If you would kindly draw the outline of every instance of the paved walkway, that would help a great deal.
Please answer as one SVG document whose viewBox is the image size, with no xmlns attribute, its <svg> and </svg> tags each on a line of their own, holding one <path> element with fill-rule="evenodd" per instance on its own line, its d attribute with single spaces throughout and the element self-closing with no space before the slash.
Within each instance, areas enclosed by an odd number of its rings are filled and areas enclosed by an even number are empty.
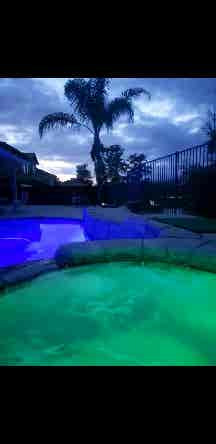
<svg viewBox="0 0 216 444">
<path fill-rule="evenodd" d="M 59 206 L 51 206 L 53 205 L 47 206 L 27 205 L 20 208 L 12 212 L 12 209 L 5 210 L 4 214 L 0 214 L 0 219 L 16 218 L 31 217 L 64 217 L 81 219 L 83 210 L 81 207 Z"/>
<path fill-rule="evenodd" d="M 83 207 L 67 206 L 39 205 L 28 205 L 22 207 L 18 209 L 14 212 L 10 209 L 5 207 L 5 212 L 0 215 L 0 219 L 11 218 L 34 217 L 68 217 L 82 219 Z M 106 218 L 113 221 L 120 222 L 124 220 L 129 217 L 133 217 L 141 219 L 151 219 L 157 215 L 158 216 L 166 218 L 168 216 L 161 213 L 149 213 L 142 215 L 137 215 L 130 212 L 127 208 L 123 206 L 118 208 L 103 208 L 99 206 L 89 206 L 88 209 L 91 212 L 102 218 Z"/>
<path fill-rule="evenodd" d="M 15 211 L 13 211 L 9 208 L 4 207 L 2 214 L 0 214 L 0 220 L 6 218 L 38 217 L 63 217 L 82 218 L 83 207 L 68 206 L 38 205 L 28 205 L 20 208 Z M 118 208 L 103 208 L 99 206 L 89 206 L 88 210 L 93 212 L 102 217 L 106 217 L 111 220 L 116 221 L 122 221 L 128 217 L 137 216 L 129 211 L 126 207 L 123 206 Z M 155 213 L 138 216 L 143 218 L 148 219 L 156 215 Z M 166 217 L 163 213 L 157 213 L 157 216 Z"/>
<path fill-rule="evenodd" d="M 99 206 L 88 206 L 88 212 L 94 216 L 102 219 L 120 223 L 129 218 L 139 221 L 147 220 L 161 229 L 161 237 L 175 238 L 178 239 L 202 239 L 205 243 L 212 242 L 216 242 L 216 234 L 202 233 L 204 234 L 196 234 L 184 229 L 176 228 L 160 222 L 153 220 L 155 216 L 166 217 L 163 213 L 149 213 L 142 215 L 137 215 L 131 212 L 124 206 L 117 208 L 103 208 Z M 0 220 L 9 218 L 14 219 L 26 217 L 50 217 L 82 219 L 83 215 L 83 207 L 63 206 L 36 206 L 24 206 L 15 212 L 10 212 L 0 215 Z M 186 215 L 181 216 L 186 218 Z M 197 217 L 195 216 L 187 216 L 190 217 Z"/>
</svg>

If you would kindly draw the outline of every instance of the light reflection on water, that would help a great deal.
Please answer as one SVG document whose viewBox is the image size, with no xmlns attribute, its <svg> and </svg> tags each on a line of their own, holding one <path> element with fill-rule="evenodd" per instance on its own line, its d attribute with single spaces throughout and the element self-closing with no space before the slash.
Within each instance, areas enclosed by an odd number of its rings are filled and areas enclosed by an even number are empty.
<svg viewBox="0 0 216 444">
<path fill-rule="evenodd" d="M 7 221 L 5 220 L 0 222 L 0 267 L 6 267 L 23 263 L 29 261 L 44 259 L 49 259 L 53 257 L 58 247 L 64 243 L 77 242 L 84 242 L 86 239 L 82 225 L 79 222 L 70 220 L 66 221 L 59 219 L 54 220 L 46 219 L 41 220 L 35 219 L 24 219 L 22 220 Z"/>
<path fill-rule="evenodd" d="M 53 257 L 58 247 L 64 243 L 77 242 L 83 242 L 86 240 L 83 229 L 80 224 L 44 224 L 40 224 L 41 236 L 40 241 L 36 242 L 32 242 L 27 248 L 27 252 L 31 254 L 31 259 L 35 260 Z"/>
</svg>

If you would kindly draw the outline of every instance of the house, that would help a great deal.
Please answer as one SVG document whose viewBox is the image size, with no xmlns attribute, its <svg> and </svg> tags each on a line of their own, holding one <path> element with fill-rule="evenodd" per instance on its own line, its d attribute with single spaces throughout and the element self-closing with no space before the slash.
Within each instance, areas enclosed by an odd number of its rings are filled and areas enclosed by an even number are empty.
<svg viewBox="0 0 216 444">
<path fill-rule="evenodd" d="M 83 204 L 88 204 L 91 195 L 92 183 L 89 181 L 83 182 L 76 178 L 71 178 L 70 180 L 63 182 L 60 184 L 61 188 L 64 188 L 65 192 L 70 193 L 70 199 L 71 203 L 77 205 Z"/>
<path fill-rule="evenodd" d="M 28 189 L 33 187 L 39 183 L 50 186 L 55 185 L 57 181 L 57 177 L 45 171 L 38 169 L 39 162 L 35 153 L 24 153 L 8 144 L 6 142 L 0 141 L 0 199 L 2 202 L 7 201 L 16 201 L 18 197 L 22 199 L 25 194 L 24 200 L 28 200 Z"/>
<path fill-rule="evenodd" d="M 36 167 L 39 163 L 35 153 L 24 153 L 8 144 L 5 142 L 0 141 L 0 159 L 1 163 L 0 172 L 5 172 L 7 175 L 8 171 L 9 163 L 5 161 L 7 160 L 5 159 L 11 159 L 10 166 L 11 164 L 11 166 L 16 164 L 16 168 L 17 172 L 22 172 L 26 175 L 30 175 L 34 172 Z"/>
<path fill-rule="evenodd" d="M 34 175 L 36 171 L 36 165 L 40 164 L 39 163 L 35 153 L 22 153 L 23 156 L 28 162 L 27 168 L 25 168 L 25 174 L 29 176 L 32 175 Z"/>
<path fill-rule="evenodd" d="M 34 177 L 36 180 L 40 182 L 50 186 L 54 186 L 58 184 L 58 180 L 57 176 L 46 171 L 36 168 L 35 170 Z"/>
<path fill-rule="evenodd" d="M 25 175 L 31 172 L 29 171 L 34 171 L 35 167 L 38 162 L 36 155 L 34 153 L 30 153 L 30 156 L 29 156 L 15 148 L 11 146 L 5 142 L 0 141 L 0 198 L 3 200 L 8 200 L 17 201 L 17 174 L 23 174 Z"/>
<path fill-rule="evenodd" d="M 70 187 L 89 187 L 90 183 L 87 182 L 85 183 L 75 178 L 71 178 L 70 180 L 62 182 L 61 185 L 61 186 Z"/>
<path fill-rule="evenodd" d="M 87 204 L 92 195 L 92 187 L 90 183 L 83 183 L 76 179 L 72 179 L 64 183 L 60 183 L 57 176 L 48 172 L 38 168 L 39 162 L 35 153 L 24 153 L 4 142 L 0 142 L 0 200 L 3 203 L 19 200 L 35 204 L 63 204 L 67 205 L 76 204 Z"/>
</svg>

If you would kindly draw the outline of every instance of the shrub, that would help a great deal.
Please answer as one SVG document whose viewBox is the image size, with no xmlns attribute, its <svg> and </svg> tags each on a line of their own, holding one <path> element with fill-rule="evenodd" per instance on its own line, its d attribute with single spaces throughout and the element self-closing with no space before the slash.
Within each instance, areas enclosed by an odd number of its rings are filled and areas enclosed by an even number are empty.
<svg viewBox="0 0 216 444">
<path fill-rule="evenodd" d="M 149 200 L 144 200 L 146 201 L 136 201 L 128 202 L 127 206 L 129 210 L 133 212 L 133 213 L 146 212 L 156 212 L 160 211 L 160 207 L 159 205 L 155 206 L 152 205 Z"/>
<path fill-rule="evenodd" d="M 188 188 L 190 195 L 191 206 L 191 210 L 196 214 L 202 216 L 212 218 L 216 217 L 216 167 L 214 166 L 204 168 L 195 168 L 191 170 L 190 176 L 188 182 Z"/>
</svg>

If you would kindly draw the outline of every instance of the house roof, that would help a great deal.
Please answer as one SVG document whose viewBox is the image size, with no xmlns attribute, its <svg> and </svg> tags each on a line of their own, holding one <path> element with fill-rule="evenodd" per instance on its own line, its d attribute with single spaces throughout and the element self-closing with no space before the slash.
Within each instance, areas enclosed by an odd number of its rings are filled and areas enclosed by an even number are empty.
<svg viewBox="0 0 216 444">
<path fill-rule="evenodd" d="M 38 172 L 44 175 L 50 176 L 56 178 L 57 176 L 44 170 L 38 168 L 37 167 L 36 172 Z"/>
<path fill-rule="evenodd" d="M 63 182 L 62 181 L 61 186 L 68 187 L 89 187 L 89 184 L 78 181 L 69 181 L 71 180 Z"/>
<path fill-rule="evenodd" d="M 37 164 L 39 164 L 38 160 L 35 153 L 24 153 L 19 150 L 18 149 L 13 147 L 5 142 L 0 141 L 0 147 L 7 151 L 15 156 L 25 160 L 32 160 L 36 161 Z"/>
<path fill-rule="evenodd" d="M 25 158 L 28 160 L 36 161 L 34 162 L 37 164 L 39 164 L 37 157 L 35 153 L 22 153 L 22 154 L 24 157 Z"/>
</svg>

